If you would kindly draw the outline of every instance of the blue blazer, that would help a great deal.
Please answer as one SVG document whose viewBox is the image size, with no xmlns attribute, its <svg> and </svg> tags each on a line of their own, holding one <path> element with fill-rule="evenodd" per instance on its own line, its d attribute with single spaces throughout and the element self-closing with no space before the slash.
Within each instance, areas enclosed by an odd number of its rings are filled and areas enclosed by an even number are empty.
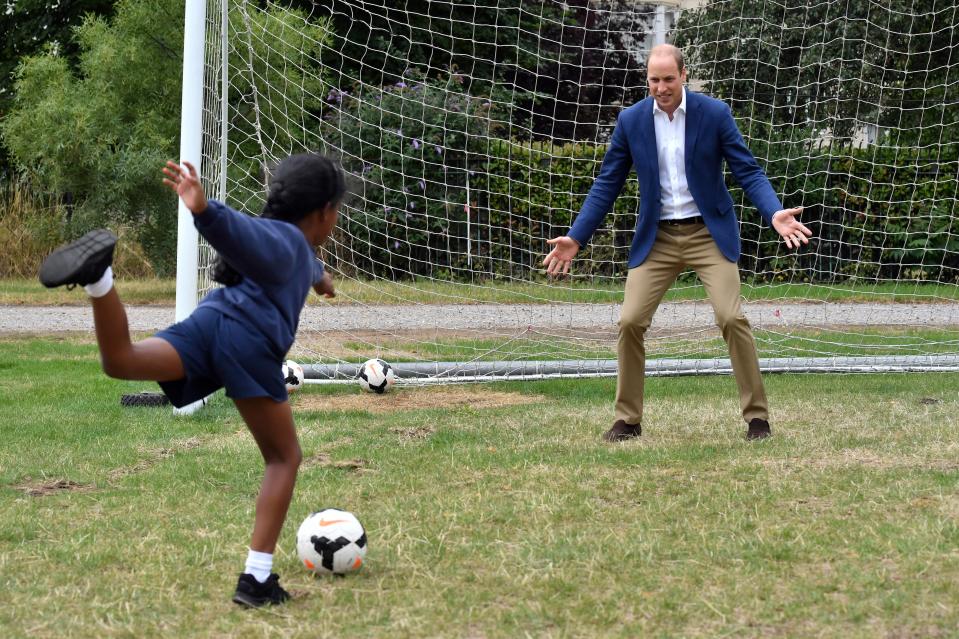
<svg viewBox="0 0 959 639">
<path fill-rule="evenodd" d="M 689 189 L 708 229 L 723 255 L 732 262 L 738 261 L 741 249 L 738 221 L 733 211 L 733 202 L 724 181 L 722 162 L 727 162 L 734 177 L 767 223 L 771 224 L 772 215 L 783 208 L 767 178 L 746 145 L 727 104 L 719 100 L 686 90 L 685 168 Z M 620 113 L 598 176 L 592 186 L 568 234 L 582 246 L 587 244 L 620 193 L 631 168 L 635 168 L 638 176 L 640 195 L 636 226 L 628 261 L 629 269 L 641 265 L 650 253 L 656 237 L 661 208 L 660 175 L 653 112 L 654 98 L 648 97 Z"/>
</svg>

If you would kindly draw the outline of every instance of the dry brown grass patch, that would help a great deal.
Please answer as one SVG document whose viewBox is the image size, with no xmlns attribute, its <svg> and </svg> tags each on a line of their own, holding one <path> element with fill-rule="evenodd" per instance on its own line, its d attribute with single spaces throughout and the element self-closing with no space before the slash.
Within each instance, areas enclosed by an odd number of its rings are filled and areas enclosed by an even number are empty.
<svg viewBox="0 0 959 639">
<path fill-rule="evenodd" d="M 329 396 L 305 394 L 299 397 L 295 405 L 296 410 L 335 411 L 362 411 L 378 414 L 438 408 L 449 409 L 467 406 L 480 409 L 529 404 L 541 401 L 542 397 L 517 393 L 456 386 L 437 387 L 410 389 L 399 389 L 383 395 L 359 394 Z"/>
<path fill-rule="evenodd" d="M 348 460 L 342 460 L 334 461 L 328 453 L 322 452 L 318 452 L 303 460 L 301 467 L 305 469 L 313 467 L 327 467 L 352 471 L 367 472 L 372 471 L 367 460 L 359 458 Z"/>
<path fill-rule="evenodd" d="M 391 428 L 389 432 L 408 439 L 423 439 L 427 438 L 435 432 L 435 429 L 429 426 L 415 426 L 417 427 L 401 428 Z"/>
<path fill-rule="evenodd" d="M 131 466 L 116 468 L 109 472 L 108 476 L 110 481 L 113 482 L 130 475 L 140 473 L 146 471 L 161 461 L 172 457 L 181 452 L 199 447 L 202 443 L 200 438 L 196 437 L 192 437 L 178 442 L 174 442 L 172 446 L 156 449 L 145 450 L 146 457 Z"/>
<path fill-rule="evenodd" d="M 61 478 L 55 479 L 33 480 L 28 477 L 19 484 L 13 486 L 14 488 L 23 492 L 28 496 L 45 496 L 59 493 L 64 491 L 71 492 L 84 492 L 92 490 L 92 486 Z"/>
</svg>

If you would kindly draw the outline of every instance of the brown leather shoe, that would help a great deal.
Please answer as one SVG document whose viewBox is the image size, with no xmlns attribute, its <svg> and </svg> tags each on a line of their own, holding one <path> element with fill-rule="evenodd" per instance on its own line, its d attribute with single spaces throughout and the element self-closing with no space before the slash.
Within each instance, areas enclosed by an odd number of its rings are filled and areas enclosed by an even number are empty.
<svg viewBox="0 0 959 639">
<path fill-rule="evenodd" d="M 629 425 L 623 420 L 617 420 L 609 430 L 604 433 L 603 439 L 608 442 L 624 441 L 641 435 L 641 425 Z"/>
<path fill-rule="evenodd" d="M 746 438 L 749 440 L 753 440 L 767 438 L 771 436 L 771 431 L 768 421 L 758 418 L 754 418 L 749 423 Z"/>
</svg>

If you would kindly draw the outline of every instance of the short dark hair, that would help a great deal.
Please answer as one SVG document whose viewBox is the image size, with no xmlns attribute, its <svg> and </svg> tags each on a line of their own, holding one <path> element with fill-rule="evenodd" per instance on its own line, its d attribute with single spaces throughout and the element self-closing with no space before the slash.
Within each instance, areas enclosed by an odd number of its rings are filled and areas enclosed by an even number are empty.
<svg viewBox="0 0 959 639">
<path fill-rule="evenodd" d="M 680 48 L 670 45 L 663 48 L 661 52 L 657 52 L 657 55 L 671 55 L 677 63 L 678 70 L 681 74 L 684 69 L 684 57 Z M 648 66 L 648 59 L 647 64 Z"/>
</svg>

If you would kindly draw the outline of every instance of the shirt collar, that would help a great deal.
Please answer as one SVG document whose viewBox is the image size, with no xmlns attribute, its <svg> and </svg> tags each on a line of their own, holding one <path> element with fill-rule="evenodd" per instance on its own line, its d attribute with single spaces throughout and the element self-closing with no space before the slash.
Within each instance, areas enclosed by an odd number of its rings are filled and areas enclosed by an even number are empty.
<svg viewBox="0 0 959 639">
<path fill-rule="evenodd" d="M 685 86 L 683 86 L 682 91 L 682 97 L 680 105 L 677 107 L 677 111 L 682 112 L 685 116 L 686 112 L 686 93 Z M 653 105 L 653 109 L 654 115 L 658 113 L 666 113 L 658 107 L 658 103 L 654 100 Z"/>
</svg>

